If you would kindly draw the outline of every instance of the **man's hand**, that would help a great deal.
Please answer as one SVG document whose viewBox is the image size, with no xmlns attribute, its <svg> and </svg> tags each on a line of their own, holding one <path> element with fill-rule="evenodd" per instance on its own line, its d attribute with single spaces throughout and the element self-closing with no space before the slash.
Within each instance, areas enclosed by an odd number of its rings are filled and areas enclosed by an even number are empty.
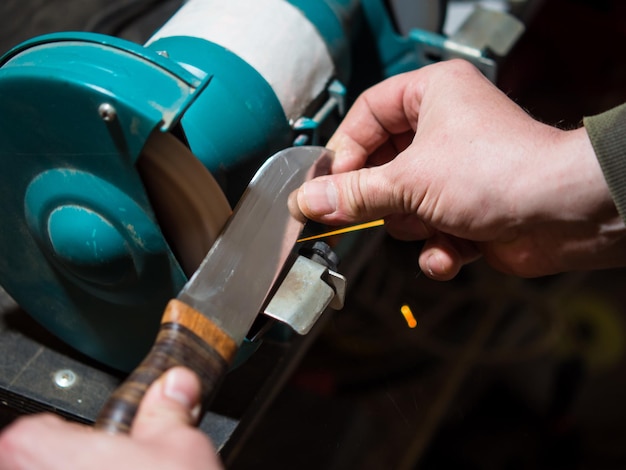
<svg viewBox="0 0 626 470">
<path fill-rule="evenodd" d="M 195 374 L 185 368 L 174 368 L 169 371 L 149 388 L 140 406 L 132 428 L 130 436 L 112 435 L 85 426 L 67 422 L 53 415 L 36 415 L 19 419 L 0 435 L 0 470 L 69 470 L 73 469 L 116 470 L 132 469 L 213 470 L 222 469 L 221 464 L 209 439 L 194 426 L 199 412 L 200 383 Z"/>
<path fill-rule="evenodd" d="M 416 71 L 392 77 L 364 92 L 354 104 L 327 145 L 336 152 L 331 175 L 308 182 L 296 194 L 297 206 L 306 217 L 331 224 L 355 223 L 384 218 L 387 229 L 393 236 L 404 240 L 426 239 L 419 261 L 422 270 L 431 278 L 445 280 L 455 277 L 462 265 L 483 255 L 495 269 L 523 276 L 540 276 L 568 270 L 601 268 L 626 265 L 626 230 L 618 215 L 585 129 L 565 131 L 537 122 L 485 78 L 477 69 L 465 61 L 455 60 L 424 67 Z"/>
</svg>

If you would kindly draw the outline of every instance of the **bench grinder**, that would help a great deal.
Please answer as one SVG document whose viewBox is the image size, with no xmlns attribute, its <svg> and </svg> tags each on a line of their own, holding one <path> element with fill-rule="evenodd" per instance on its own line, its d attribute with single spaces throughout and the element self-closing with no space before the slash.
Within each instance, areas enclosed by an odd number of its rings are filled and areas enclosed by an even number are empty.
<svg viewBox="0 0 626 470">
<path fill-rule="evenodd" d="M 356 29 L 368 27 L 379 51 L 371 56 L 384 76 L 425 65 L 413 40 L 397 36 L 383 0 L 190 0 L 143 45 L 96 33 L 59 33 L 37 37 L 13 48 L 0 59 L 0 221 L 0 283 L 17 303 L 62 340 L 95 360 L 122 371 L 131 370 L 145 355 L 153 341 L 165 303 L 176 294 L 204 256 L 252 174 L 268 156 L 288 146 L 317 143 L 319 130 L 328 117 L 342 111 L 346 84 L 352 71 L 351 48 Z"/>
</svg>

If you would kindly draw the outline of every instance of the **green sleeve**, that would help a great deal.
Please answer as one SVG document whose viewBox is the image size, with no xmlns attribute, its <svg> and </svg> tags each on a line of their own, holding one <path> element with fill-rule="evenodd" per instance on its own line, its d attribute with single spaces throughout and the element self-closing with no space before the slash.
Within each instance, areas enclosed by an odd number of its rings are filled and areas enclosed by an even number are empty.
<svg viewBox="0 0 626 470">
<path fill-rule="evenodd" d="M 603 172 L 613 199 L 621 217 L 626 223 L 626 103 L 600 114 L 584 118 L 583 122 Z"/>
</svg>

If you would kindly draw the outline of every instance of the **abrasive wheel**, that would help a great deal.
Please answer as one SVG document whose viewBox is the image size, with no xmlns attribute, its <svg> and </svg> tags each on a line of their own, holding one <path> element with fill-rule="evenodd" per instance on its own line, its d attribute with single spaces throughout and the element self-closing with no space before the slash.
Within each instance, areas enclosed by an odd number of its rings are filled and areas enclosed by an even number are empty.
<svg viewBox="0 0 626 470">
<path fill-rule="evenodd" d="M 188 278 L 195 271 L 215 240 L 231 213 L 230 205 L 220 187 L 211 174 L 186 146 L 169 133 L 154 133 L 148 140 L 138 161 L 137 165 L 163 234 Z"/>
</svg>

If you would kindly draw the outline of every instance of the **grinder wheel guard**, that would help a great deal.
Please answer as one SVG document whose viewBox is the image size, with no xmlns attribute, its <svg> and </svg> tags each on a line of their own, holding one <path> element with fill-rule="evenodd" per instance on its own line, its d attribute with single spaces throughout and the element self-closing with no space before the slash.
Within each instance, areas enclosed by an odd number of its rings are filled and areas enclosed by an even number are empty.
<svg viewBox="0 0 626 470">
<path fill-rule="evenodd" d="M 61 158 L 49 159 L 47 171 L 35 174 L 28 186 L 22 203 L 26 208 L 26 226 L 18 231 L 33 235 L 15 239 L 24 246 L 14 245 L 11 251 L 22 255 L 21 271 L 13 270 L 6 289 L 24 309 L 48 330 L 79 352 L 105 365 L 123 371 L 132 370 L 147 353 L 154 341 L 164 306 L 197 268 L 231 214 L 231 208 L 223 192 L 211 174 L 186 146 L 170 133 L 153 130 L 134 164 L 117 165 L 115 158 L 102 158 L 101 168 L 113 168 L 109 170 L 95 170 L 82 163 L 97 160 L 87 155 L 71 163 L 76 169 L 66 170 L 67 165 Z"/>
</svg>

